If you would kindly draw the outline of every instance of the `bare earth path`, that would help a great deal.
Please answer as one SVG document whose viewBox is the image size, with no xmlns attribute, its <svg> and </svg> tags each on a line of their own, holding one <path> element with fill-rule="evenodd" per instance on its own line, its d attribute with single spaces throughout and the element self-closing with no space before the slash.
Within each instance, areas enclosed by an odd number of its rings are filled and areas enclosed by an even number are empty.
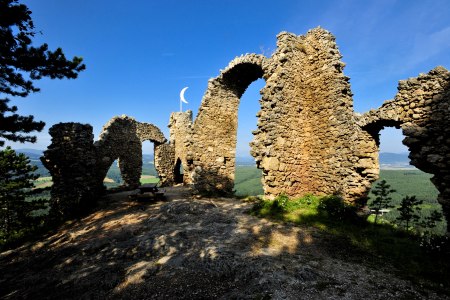
<svg viewBox="0 0 450 300">
<path fill-rule="evenodd" d="M 367 258 L 347 257 L 345 249 L 334 249 L 328 245 L 326 235 L 311 228 L 302 228 L 272 222 L 251 216 L 245 212 L 252 206 L 235 199 L 192 199 L 183 187 L 167 190 L 168 201 L 148 204 L 129 201 L 126 192 L 110 195 L 97 211 L 79 221 L 64 226 L 56 233 L 37 242 L 0 254 L 0 298 L 5 299 L 215 299 L 428 299 L 446 299 L 446 296 L 437 294 L 418 284 L 414 284 L 393 274 L 387 266 L 371 268 Z"/>
</svg>

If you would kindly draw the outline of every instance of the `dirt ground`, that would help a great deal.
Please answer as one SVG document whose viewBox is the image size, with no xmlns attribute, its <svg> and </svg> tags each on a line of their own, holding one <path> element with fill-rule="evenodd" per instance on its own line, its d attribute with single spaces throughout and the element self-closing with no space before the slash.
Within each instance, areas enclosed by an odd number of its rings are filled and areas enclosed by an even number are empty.
<svg viewBox="0 0 450 300">
<path fill-rule="evenodd" d="M 167 200 L 152 203 L 136 202 L 128 199 L 128 191 L 106 196 L 97 211 L 82 219 L 65 225 L 56 233 L 43 238 L 39 241 L 16 249 L 0 253 L 0 298 L 5 299 L 366 299 L 448 299 L 445 295 L 439 294 L 420 284 L 398 277 L 390 267 L 379 263 L 374 263 L 365 255 L 349 257 L 344 247 L 339 247 L 327 242 L 327 236 L 313 228 L 301 228 L 257 218 L 246 213 L 252 205 L 236 199 L 214 198 L 195 199 L 190 196 L 188 190 L 182 187 L 175 187 L 166 190 Z"/>
</svg>

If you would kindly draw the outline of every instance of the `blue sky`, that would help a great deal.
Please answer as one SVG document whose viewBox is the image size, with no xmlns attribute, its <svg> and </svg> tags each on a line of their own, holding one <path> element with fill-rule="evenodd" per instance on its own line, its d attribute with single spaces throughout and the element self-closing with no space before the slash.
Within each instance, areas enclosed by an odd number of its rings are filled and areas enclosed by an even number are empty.
<svg viewBox="0 0 450 300">
<path fill-rule="evenodd" d="M 356 0 L 314 1 L 251 1 L 235 0 L 159 1 L 139 0 L 129 1 L 83 0 L 75 1 L 45 0 L 33 1 L 23 1 L 31 9 L 36 28 L 43 33 L 37 36 L 36 43 L 47 42 L 51 48 L 62 47 L 67 57 L 82 56 L 87 67 L 76 80 L 42 80 L 36 84 L 42 91 L 23 99 L 13 99 L 13 104 L 18 106 L 20 114 L 31 114 L 47 123 L 36 144 L 12 144 L 16 148 L 32 148 L 45 149 L 50 142 L 48 127 L 59 122 L 78 122 L 92 124 L 97 139 L 103 125 L 114 116 L 125 114 L 156 125 L 168 136 L 167 124 L 171 112 L 179 110 L 179 91 L 186 86 L 190 87 L 184 95 L 189 102 L 184 108 L 193 110 L 196 115 L 209 78 L 215 77 L 234 57 L 247 53 L 262 53 L 269 56 L 276 47 L 276 35 L 283 30 L 302 35 L 312 28 L 320 26 L 332 32 L 335 36 L 346 66 L 344 73 L 351 78 L 355 111 L 360 112 L 379 107 L 383 101 L 395 97 L 398 81 L 424 73 L 439 65 L 450 69 L 450 0 L 436 0 L 360 1 Z M 242 98 L 239 114 L 238 155 L 247 155 L 252 131 L 256 126 L 256 113 L 259 109 L 259 92 L 265 81 L 259 80 L 251 85 Z M 386 130 L 382 133 L 381 152 L 405 152 L 406 148 L 401 145 L 402 134 L 394 130 Z M 143 152 L 151 152 L 149 145 Z"/>
</svg>

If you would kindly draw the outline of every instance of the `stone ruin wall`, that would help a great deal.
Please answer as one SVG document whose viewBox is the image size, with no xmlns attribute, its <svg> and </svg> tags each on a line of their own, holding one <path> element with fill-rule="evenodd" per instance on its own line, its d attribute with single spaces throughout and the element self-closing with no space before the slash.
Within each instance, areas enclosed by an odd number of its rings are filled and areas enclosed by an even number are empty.
<svg viewBox="0 0 450 300">
<path fill-rule="evenodd" d="M 277 50 L 271 58 L 267 74 L 267 84 L 262 91 L 261 110 L 258 114 L 258 126 L 252 146 L 252 154 L 255 158 L 258 166 L 263 170 L 263 183 L 266 196 L 271 197 L 284 193 L 292 197 L 301 196 L 308 193 L 315 194 L 328 194 L 339 193 L 348 199 L 353 200 L 362 195 L 361 186 L 369 186 L 371 173 L 363 174 L 355 169 L 360 159 L 356 152 L 354 141 L 360 139 L 360 132 L 354 122 L 352 95 L 348 78 L 343 73 L 344 64 L 340 61 L 341 57 L 333 36 L 322 28 L 309 31 L 304 37 L 282 32 L 278 35 Z"/>
<path fill-rule="evenodd" d="M 207 89 L 197 116 L 192 126 L 192 142 L 187 150 L 191 154 L 192 164 L 190 168 L 192 181 L 196 189 L 202 193 L 231 194 L 234 186 L 234 179 L 237 124 L 237 114 L 240 98 L 249 84 L 263 75 L 264 56 L 259 55 L 248 55 L 235 59 L 218 77 L 209 80 Z"/>
<path fill-rule="evenodd" d="M 285 32 L 278 35 L 277 50 L 270 58 L 253 54 L 237 58 L 217 77 L 210 80 L 197 116 L 184 130 L 189 137 L 190 143 L 175 143 L 175 151 L 190 153 L 194 163 L 190 170 L 190 179 L 198 191 L 209 193 L 232 193 L 234 177 L 237 119 L 237 112 L 240 98 L 250 83 L 259 78 L 264 78 L 267 84 L 261 91 L 261 110 L 257 113 L 258 121 L 254 139 L 251 144 L 251 153 L 255 158 L 257 165 L 263 172 L 263 184 L 266 197 L 272 198 L 282 193 L 295 197 L 309 193 L 316 194 L 340 193 L 350 202 L 365 198 L 372 184 L 379 176 L 379 131 L 385 126 L 401 127 L 406 137 L 404 143 L 410 148 L 412 164 L 424 171 L 434 174 L 433 182 L 440 192 L 439 199 L 448 217 L 449 181 L 448 146 L 450 142 L 448 134 L 449 120 L 448 70 L 438 68 L 415 79 L 399 82 L 399 92 L 394 100 L 386 102 L 380 109 L 369 112 L 362 116 L 354 112 L 352 94 L 348 78 L 343 73 L 344 64 L 332 33 L 317 27 L 301 37 Z M 176 140 L 180 139 L 183 129 L 178 128 Z M 440 141 L 437 148 L 433 141 Z"/>
<path fill-rule="evenodd" d="M 48 130 L 52 137 L 52 141 L 41 160 L 52 176 L 53 185 L 51 191 L 52 211 L 49 213 L 55 216 L 62 216 L 73 217 L 79 215 L 80 211 L 89 206 L 91 200 L 101 193 L 102 188 L 97 185 L 96 153 L 93 142 L 92 126 L 86 124 L 72 123 L 61 123 L 53 126 Z"/>
<path fill-rule="evenodd" d="M 57 215 L 76 216 L 80 210 L 90 205 L 104 190 L 103 181 L 112 163 L 117 159 L 125 186 L 131 189 L 137 187 L 140 183 L 140 178 L 142 170 L 142 142 L 148 140 L 152 141 L 156 147 L 166 142 L 166 138 L 156 126 L 148 123 L 141 123 L 127 116 L 112 118 L 103 128 L 98 140 L 94 144 L 92 126 L 76 123 L 62 123 L 52 126 L 49 131 L 52 138 L 52 143 L 45 152 L 41 159 L 44 165 L 51 173 L 53 180 L 52 195 L 53 207 L 58 207 Z"/>
<path fill-rule="evenodd" d="M 174 145 L 174 161 L 172 173 L 176 173 L 175 167 L 176 168 L 180 167 L 177 164 L 177 160 L 180 160 L 183 170 L 184 170 L 182 179 L 180 178 L 181 182 L 187 184 L 192 184 L 192 179 L 190 175 L 189 175 L 193 170 L 194 165 L 192 155 L 193 140 L 192 127 L 192 111 L 189 110 L 185 112 L 175 112 L 171 114 L 169 124 L 168 126 L 170 130 L 170 144 Z"/>
<path fill-rule="evenodd" d="M 161 186 L 171 186 L 175 184 L 174 177 L 175 153 L 175 149 L 173 144 L 158 144 L 160 145 L 155 145 L 154 150 L 154 159 L 155 169 L 157 170 L 160 181 Z"/>
<path fill-rule="evenodd" d="M 379 131 L 386 126 L 401 127 L 405 136 L 404 144 L 409 147 L 411 163 L 423 171 L 434 174 L 433 181 L 440 193 L 438 198 L 448 219 L 450 210 L 449 137 L 450 76 L 448 71 L 439 67 L 426 74 L 400 82 L 396 99 L 384 103 L 380 108 L 361 115 L 354 112 L 349 78 L 343 74 L 344 65 L 333 35 L 324 29 L 316 28 L 301 36 L 284 32 L 277 35 L 277 49 L 270 58 L 254 54 L 248 54 L 234 59 L 216 78 L 210 79 L 197 116 L 192 120 L 192 111 L 172 113 L 169 123 L 171 141 L 167 144 L 162 133 L 151 124 L 139 123 L 128 117 L 116 118 L 106 125 L 99 141 L 93 144 L 92 127 L 75 123 L 58 124 L 51 128 L 52 144 L 46 152 L 43 161 L 52 174 L 55 183 L 52 194 L 57 199 L 69 194 L 76 199 L 82 199 L 97 193 L 111 163 L 118 158 L 122 175 L 128 186 L 136 187 L 142 166 L 141 141 L 149 139 L 155 143 L 155 164 L 163 185 L 176 184 L 175 170 L 179 158 L 184 168 L 183 182 L 192 185 L 199 193 L 232 194 L 234 179 L 238 109 L 241 96 L 253 81 L 263 77 L 267 84 L 261 91 L 260 108 L 254 139 L 251 144 L 251 153 L 262 172 L 265 196 L 271 198 L 283 193 L 293 198 L 307 194 L 328 194 L 339 193 L 351 202 L 365 198 L 371 185 L 379 176 Z"/>
<path fill-rule="evenodd" d="M 232 61 L 218 77 L 210 80 L 196 119 L 191 126 L 190 137 L 192 141 L 189 145 L 175 144 L 175 148 L 182 148 L 192 154 L 193 166 L 190 177 L 197 190 L 208 193 L 232 193 L 234 181 L 237 122 L 237 114 L 240 98 L 250 84 L 259 78 L 264 78 L 266 85 L 261 92 L 262 97 L 260 101 L 261 109 L 258 113 L 258 128 L 254 133 L 255 137 L 251 144 L 251 153 L 255 158 L 258 167 L 262 169 L 265 195 L 271 198 L 281 193 L 285 193 L 293 197 L 307 193 L 322 194 L 340 193 L 350 200 L 355 199 L 364 194 L 372 181 L 376 179 L 378 170 L 358 167 L 360 159 L 377 159 L 372 153 L 376 148 L 375 144 L 356 124 L 352 103 L 351 92 L 347 77 L 343 75 L 343 64 L 333 36 L 325 30 L 319 28 L 310 31 L 304 36 L 298 36 L 284 32 L 278 35 L 277 49 L 270 59 L 260 55 L 251 54 L 239 57 Z M 367 149 L 362 149 L 356 141 L 360 142 L 364 148 L 369 146 L 371 152 L 367 155 Z"/>
<path fill-rule="evenodd" d="M 405 138 L 403 142 L 409 149 L 410 164 L 423 171 L 434 175 L 431 180 L 439 192 L 438 201 L 442 206 L 447 219 L 450 220 L 450 92 L 450 72 L 442 67 L 438 67 L 425 74 L 420 74 L 418 77 L 400 81 L 398 87 L 398 93 L 393 100 L 385 102 L 379 109 L 370 111 L 358 117 L 358 125 L 371 135 L 376 144 L 379 145 L 378 135 L 380 130 L 386 126 L 394 126 L 401 127 Z M 378 162 L 375 163 L 374 168 L 378 168 Z M 377 148 L 374 154 L 379 153 Z"/>
</svg>

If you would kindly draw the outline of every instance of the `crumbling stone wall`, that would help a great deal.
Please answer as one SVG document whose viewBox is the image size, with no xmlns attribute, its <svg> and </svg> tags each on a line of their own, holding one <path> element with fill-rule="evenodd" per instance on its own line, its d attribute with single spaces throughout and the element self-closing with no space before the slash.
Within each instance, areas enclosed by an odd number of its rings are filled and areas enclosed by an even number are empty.
<svg viewBox="0 0 450 300">
<path fill-rule="evenodd" d="M 255 158 L 258 167 L 262 169 L 265 196 L 271 198 L 281 193 L 294 197 L 308 193 L 319 194 L 339 193 L 351 202 L 366 198 L 370 185 L 379 177 L 379 131 L 385 126 L 401 127 L 407 137 L 404 142 L 410 148 L 412 164 L 425 171 L 435 174 L 433 181 L 440 191 L 439 200 L 448 214 L 449 186 L 448 145 L 450 141 L 448 137 L 448 71 L 440 67 L 425 75 L 399 83 L 399 92 L 394 100 L 386 102 L 380 109 L 369 112 L 362 116 L 354 112 L 352 94 L 348 78 L 343 73 L 344 64 L 332 34 L 319 27 L 299 36 L 285 32 L 277 35 L 277 49 L 269 59 L 260 55 L 250 54 L 236 58 L 215 78 L 210 80 L 195 122 L 175 122 L 180 115 L 172 115 L 171 124 L 178 124 L 175 131 L 171 130 L 171 139 L 190 142 L 174 143 L 176 158 L 188 154 L 194 164 L 189 170 L 190 180 L 200 192 L 231 193 L 234 179 L 237 115 L 240 98 L 250 83 L 259 78 L 264 78 L 267 84 L 261 91 L 261 110 L 257 113 L 258 121 L 251 147 L 251 153 Z"/>
<path fill-rule="evenodd" d="M 307 193 L 322 194 L 342 193 L 347 199 L 355 199 L 361 192 L 357 187 L 369 183 L 366 175 L 355 171 L 354 167 L 360 158 L 356 156 L 354 142 L 357 138 L 358 132 L 354 122 L 352 96 L 348 78 L 343 73 L 343 64 L 334 38 L 328 31 L 318 28 L 301 37 L 285 32 L 278 35 L 277 50 L 271 58 L 266 76 L 267 85 L 262 91 L 261 110 L 258 114 L 259 118 L 258 126 L 252 146 L 252 153 L 263 172 L 263 183 L 266 196 L 273 197 L 283 192 L 293 197 L 301 196 Z"/>
<path fill-rule="evenodd" d="M 172 174 L 176 174 L 179 167 L 176 160 L 180 160 L 183 170 L 182 182 L 186 184 L 192 184 L 192 179 L 189 173 L 193 172 L 194 166 L 193 155 L 192 151 L 194 144 L 192 122 L 192 111 L 189 110 L 185 112 L 175 112 L 171 114 L 170 120 L 168 126 L 170 130 L 170 142 L 174 147 L 174 161 Z"/>
<path fill-rule="evenodd" d="M 359 117 L 358 125 L 371 135 L 375 144 L 379 145 L 378 135 L 380 130 L 386 126 L 394 126 L 401 127 L 405 138 L 403 142 L 408 148 L 410 152 L 409 156 L 412 165 L 423 171 L 434 175 L 431 180 L 439 191 L 438 201 L 442 206 L 447 219 L 450 220 L 450 92 L 450 72 L 442 67 L 437 67 L 426 74 L 422 74 L 415 78 L 399 81 L 398 92 L 393 100 L 385 102 L 379 109 L 370 111 Z M 378 164 L 374 164 L 372 168 L 378 168 Z"/>
<path fill-rule="evenodd" d="M 236 58 L 229 65 L 218 77 L 209 80 L 207 89 L 197 116 L 192 126 L 191 138 L 192 142 L 188 150 L 182 151 L 188 151 L 192 165 L 188 163 L 191 179 L 195 188 L 202 192 L 210 193 L 229 194 L 233 192 L 234 180 L 237 122 L 237 114 L 240 98 L 250 83 L 263 76 L 266 62 L 264 56 L 252 54 Z M 176 149 L 180 146 L 175 144 Z"/>
<path fill-rule="evenodd" d="M 94 137 L 92 131 L 92 126 L 78 123 L 60 123 L 51 127 L 49 132 L 52 137 L 52 143 L 45 152 L 41 160 L 52 176 L 53 182 L 51 193 L 51 205 L 52 209 L 51 214 L 57 217 L 65 216 L 70 218 L 77 215 L 103 190 L 102 186 L 98 186 L 96 179 L 97 175 L 96 166 L 97 161 L 96 156 L 96 152 L 93 142 Z"/>
<path fill-rule="evenodd" d="M 148 140 L 157 145 L 164 143 L 166 139 L 160 130 L 152 124 L 146 123 L 141 123 L 130 117 L 124 115 L 119 117 L 112 118 L 103 128 L 98 140 L 95 144 L 97 155 L 100 159 L 98 163 L 98 180 L 102 183 L 112 163 L 117 159 L 125 185 L 131 188 L 136 188 L 139 184 L 142 171 L 142 142 Z"/>
<path fill-rule="evenodd" d="M 210 80 L 196 119 L 191 126 L 192 130 L 190 134 L 192 142 L 186 151 L 192 154 L 193 166 L 190 177 L 195 187 L 201 192 L 232 193 L 234 178 L 237 120 L 237 114 L 240 98 L 250 83 L 259 78 L 265 78 L 266 85 L 261 92 L 261 109 L 258 113 L 258 128 L 254 133 L 255 137 L 251 144 L 251 153 L 255 158 L 257 164 L 263 171 L 263 184 L 266 197 L 273 197 L 284 192 L 291 196 L 299 196 L 306 193 L 327 194 L 338 192 L 351 200 L 363 195 L 379 171 L 358 166 L 359 162 L 367 159 L 365 146 L 374 151 L 376 146 L 355 123 L 349 80 L 343 73 L 344 64 L 340 61 L 341 57 L 333 36 L 327 31 L 319 28 L 309 31 L 304 37 L 284 32 L 278 35 L 277 49 L 271 58 L 253 54 L 238 57 L 216 78 Z M 176 153 L 179 147 L 186 148 L 186 146 L 175 144 Z M 359 142 L 362 146 L 358 146 L 355 141 Z"/>
<path fill-rule="evenodd" d="M 154 149 L 155 167 L 158 173 L 160 180 L 160 186 L 171 186 L 175 184 L 174 176 L 175 156 L 175 149 L 173 144 L 168 143 L 164 144 L 155 145 Z"/>
<path fill-rule="evenodd" d="M 238 105 L 242 95 L 250 84 L 258 78 L 264 78 L 266 85 L 261 91 L 261 95 L 257 126 L 251 146 L 251 153 L 262 172 L 265 196 L 271 198 L 283 193 L 292 197 L 301 196 L 307 193 L 320 194 L 338 193 L 351 202 L 365 198 L 371 185 L 379 176 L 379 131 L 386 126 L 401 127 L 405 136 L 404 144 L 409 147 L 411 163 L 423 171 L 434 174 L 433 181 L 440 193 L 438 198 L 448 219 L 450 212 L 450 149 L 449 98 L 450 75 L 448 71 L 441 67 L 399 83 L 398 92 L 394 100 L 387 101 L 380 108 L 361 115 L 354 112 L 349 78 L 343 74 L 344 65 L 333 34 L 321 28 L 316 28 L 301 36 L 283 32 L 277 36 L 277 49 L 270 58 L 254 54 L 248 54 L 234 59 L 216 78 L 210 79 L 198 113 L 193 122 L 192 111 L 173 113 L 170 118 L 170 142 L 165 145 L 165 138 L 156 127 L 124 116 L 115 118 L 105 126 L 98 142 L 92 144 L 92 127 L 74 123 L 56 125 L 50 130 L 54 141 L 45 154 L 44 160 L 56 182 L 53 193 L 56 200 L 62 202 L 65 191 L 72 191 L 75 199 L 83 199 L 97 193 L 111 163 L 118 158 L 123 178 L 129 187 L 138 185 L 142 166 L 141 142 L 146 139 L 155 142 L 155 164 L 164 185 L 176 183 L 179 164 L 183 165 L 184 173 L 183 182 L 193 185 L 200 193 L 232 194 L 234 180 Z M 87 182 L 87 186 L 81 186 L 75 182 Z"/>
<path fill-rule="evenodd" d="M 156 148 L 166 142 L 164 135 L 157 127 L 151 124 L 138 122 L 134 119 L 126 116 L 112 118 L 103 128 L 98 141 L 93 142 L 92 126 L 75 123 L 62 123 L 52 126 L 49 131 L 52 138 L 52 143 L 45 152 L 41 160 L 50 172 L 53 180 L 52 193 L 52 200 L 60 215 L 71 216 L 78 214 L 79 210 L 87 206 L 104 191 L 103 181 L 112 163 L 118 158 L 119 166 L 126 187 L 135 189 L 140 183 L 140 178 L 142 171 L 142 142 L 148 140 L 154 143 Z M 164 159 L 159 159 L 159 165 L 164 165 Z"/>
</svg>

